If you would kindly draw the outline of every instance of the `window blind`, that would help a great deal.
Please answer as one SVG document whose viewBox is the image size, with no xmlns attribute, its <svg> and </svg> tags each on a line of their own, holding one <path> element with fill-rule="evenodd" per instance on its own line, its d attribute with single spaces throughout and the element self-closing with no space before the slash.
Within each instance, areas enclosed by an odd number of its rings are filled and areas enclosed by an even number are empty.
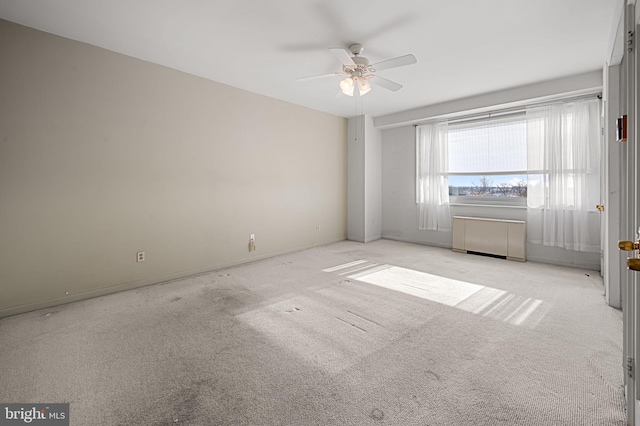
<svg viewBox="0 0 640 426">
<path fill-rule="evenodd" d="M 501 173 L 527 173 L 527 129 L 524 114 L 514 117 L 492 119 L 467 123 L 451 124 L 448 131 L 449 165 L 449 174 L 474 174 Z"/>
</svg>

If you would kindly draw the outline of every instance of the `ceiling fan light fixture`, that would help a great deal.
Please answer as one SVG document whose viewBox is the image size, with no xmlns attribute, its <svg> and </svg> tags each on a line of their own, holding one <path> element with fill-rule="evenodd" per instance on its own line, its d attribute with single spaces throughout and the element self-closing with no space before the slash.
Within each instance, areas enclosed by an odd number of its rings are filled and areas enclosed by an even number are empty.
<svg viewBox="0 0 640 426">
<path fill-rule="evenodd" d="M 358 78 L 357 81 L 360 94 L 362 96 L 370 92 L 371 90 L 371 85 L 368 79 L 364 78 Z"/>
<path fill-rule="evenodd" d="M 348 77 L 340 82 L 340 88 L 343 94 L 347 95 L 348 96 L 353 96 L 354 86 L 354 80 L 350 77 Z"/>
<path fill-rule="evenodd" d="M 340 82 L 340 88 L 343 94 L 350 96 L 354 96 L 354 90 L 356 83 L 358 86 L 359 92 L 361 96 L 365 95 L 371 91 L 371 86 L 369 80 L 365 78 L 357 77 L 348 77 Z"/>
</svg>

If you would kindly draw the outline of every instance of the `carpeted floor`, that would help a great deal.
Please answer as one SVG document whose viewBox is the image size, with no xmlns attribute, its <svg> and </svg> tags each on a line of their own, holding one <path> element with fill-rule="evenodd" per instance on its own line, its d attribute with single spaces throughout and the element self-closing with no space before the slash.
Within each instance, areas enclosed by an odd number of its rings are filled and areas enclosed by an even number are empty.
<svg viewBox="0 0 640 426">
<path fill-rule="evenodd" d="M 0 320 L 0 402 L 71 402 L 71 425 L 601 425 L 624 425 L 624 404 L 622 382 L 622 314 L 604 304 L 602 281 L 597 272 L 454 253 L 444 249 L 384 240 L 368 243 L 341 242 L 186 279 L 138 289 Z"/>
</svg>

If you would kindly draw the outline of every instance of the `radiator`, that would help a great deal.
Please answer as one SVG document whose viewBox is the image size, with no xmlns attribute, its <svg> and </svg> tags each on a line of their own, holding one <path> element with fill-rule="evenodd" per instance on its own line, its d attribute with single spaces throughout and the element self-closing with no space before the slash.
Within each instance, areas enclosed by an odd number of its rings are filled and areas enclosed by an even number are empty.
<svg viewBox="0 0 640 426">
<path fill-rule="evenodd" d="M 525 262 L 526 256 L 526 221 L 508 220 L 455 216 L 453 216 L 453 250 L 457 252 L 474 252 L 506 257 L 507 259 Z"/>
</svg>

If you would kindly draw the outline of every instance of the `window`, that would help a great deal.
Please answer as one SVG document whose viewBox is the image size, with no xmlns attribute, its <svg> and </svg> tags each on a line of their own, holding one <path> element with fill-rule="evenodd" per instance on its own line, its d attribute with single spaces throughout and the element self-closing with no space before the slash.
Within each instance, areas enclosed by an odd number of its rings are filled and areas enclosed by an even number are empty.
<svg viewBox="0 0 640 426">
<path fill-rule="evenodd" d="M 600 250 L 600 218 L 594 207 L 600 200 L 600 167 L 601 157 L 600 100 L 592 98 L 558 102 L 527 107 L 524 111 L 504 114 L 488 118 L 453 122 L 432 122 L 416 127 L 416 201 L 419 207 L 419 230 L 448 230 L 446 220 L 450 203 L 504 205 L 518 205 L 527 208 L 527 238 L 530 243 L 561 247 L 569 250 L 595 252 Z"/>
<path fill-rule="evenodd" d="M 527 167 L 527 139 L 526 120 L 523 112 L 495 118 L 469 121 L 462 123 L 450 123 L 448 133 L 448 166 L 449 194 L 453 203 L 481 203 L 526 205 L 528 172 Z"/>
</svg>

